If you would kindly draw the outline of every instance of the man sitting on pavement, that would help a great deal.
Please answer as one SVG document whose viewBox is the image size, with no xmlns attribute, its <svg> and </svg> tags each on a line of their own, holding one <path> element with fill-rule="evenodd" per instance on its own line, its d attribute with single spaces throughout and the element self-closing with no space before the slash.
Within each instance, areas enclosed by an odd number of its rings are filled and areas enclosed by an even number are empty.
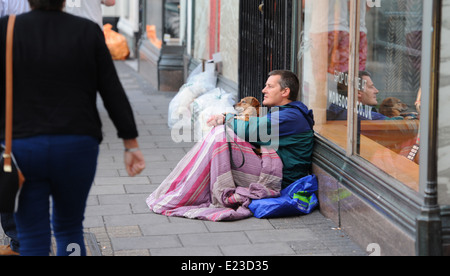
<svg viewBox="0 0 450 276">
<path fill-rule="evenodd" d="M 220 115 L 214 116 L 207 122 L 212 126 L 216 126 L 232 119 L 235 133 L 240 137 L 258 146 L 276 147 L 276 150 L 283 162 L 283 179 L 282 188 L 286 188 L 290 184 L 310 173 L 312 152 L 314 143 L 314 134 L 313 130 L 314 122 L 313 112 L 306 107 L 303 103 L 297 100 L 300 85 L 297 76 L 293 73 L 289 71 L 277 70 L 269 73 L 269 77 L 266 83 L 266 87 L 261 91 L 264 95 L 263 105 L 272 108 L 266 117 L 259 118 L 255 117 L 250 119 L 248 122 L 232 118 L 232 114 L 227 115 L 227 118 Z M 261 140 L 260 130 L 265 127 L 268 127 L 268 133 L 272 133 L 278 136 L 267 139 Z M 250 141 L 251 137 L 257 137 L 257 141 Z M 276 140 L 278 145 L 271 144 Z M 275 127 L 278 131 L 273 131 Z"/>
<path fill-rule="evenodd" d="M 279 196 L 281 189 L 310 173 L 314 136 L 313 127 L 314 123 L 313 114 L 305 105 L 297 100 L 299 89 L 299 81 L 296 75 L 289 71 L 273 71 L 269 75 L 266 85 L 262 92 L 264 96 L 263 104 L 270 108 L 268 115 L 261 117 L 250 117 L 248 121 L 235 118 L 233 114 L 212 116 L 207 122 L 213 128 L 207 136 L 190 150 L 171 173 L 146 200 L 148 206 L 153 212 L 164 215 L 214 221 L 237 220 L 253 216 L 248 206 L 252 200 Z M 256 146 L 260 146 L 260 154 L 253 152 Z"/>
</svg>

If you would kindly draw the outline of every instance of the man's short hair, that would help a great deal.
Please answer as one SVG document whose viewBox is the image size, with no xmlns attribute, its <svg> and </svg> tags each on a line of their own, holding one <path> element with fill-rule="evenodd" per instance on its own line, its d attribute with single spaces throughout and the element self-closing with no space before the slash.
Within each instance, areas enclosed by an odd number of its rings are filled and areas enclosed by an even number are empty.
<svg viewBox="0 0 450 276">
<path fill-rule="evenodd" d="M 289 88 L 290 90 L 290 94 L 288 99 L 292 101 L 297 101 L 298 96 L 300 87 L 300 85 L 298 77 L 292 71 L 284 70 L 274 70 L 269 73 L 269 76 L 280 76 L 280 82 L 279 82 L 282 89 Z"/>
<path fill-rule="evenodd" d="M 33 9 L 48 10 L 62 10 L 64 6 L 65 0 L 28 0 L 29 3 L 31 8 Z"/>
</svg>

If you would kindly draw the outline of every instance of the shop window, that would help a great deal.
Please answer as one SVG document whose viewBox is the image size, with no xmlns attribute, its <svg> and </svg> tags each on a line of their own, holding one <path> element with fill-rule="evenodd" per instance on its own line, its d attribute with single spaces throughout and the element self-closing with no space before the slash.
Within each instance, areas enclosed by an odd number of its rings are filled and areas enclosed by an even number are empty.
<svg viewBox="0 0 450 276">
<path fill-rule="evenodd" d="M 302 36 L 300 55 L 303 71 L 303 101 L 315 111 L 316 132 L 343 149 L 350 155 L 360 157 L 370 162 L 417 192 L 419 188 L 419 161 L 420 143 L 419 134 L 420 112 L 420 90 L 423 1 L 419 0 L 386 1 L 360 0 L 359 9 L 354 10 L 358 5 L 351 5 L 349 0 L 305 0 L 303 4 L 304 14 L 304 32 Z M 354 11 L 359 14 L 359 24 L 352 22 L 351 16 Z M 352 42 L 356 37 L 359 41 L 359 48 L 352 48 Z M 356 102 L 349 103 L 349 93 L 353 93 Z"/>
<path fill-rule="evenodd" d="M 164 42 L 169 45 L 179 45 L 180 43 L 180 0 L 165 0 L 164 5 Z"/>
</svg>

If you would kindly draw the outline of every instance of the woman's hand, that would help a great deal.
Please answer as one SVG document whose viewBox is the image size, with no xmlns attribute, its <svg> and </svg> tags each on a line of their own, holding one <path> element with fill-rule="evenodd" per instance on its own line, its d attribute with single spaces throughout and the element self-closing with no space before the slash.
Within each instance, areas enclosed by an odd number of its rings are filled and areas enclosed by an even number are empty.
<svg viewBox="0 0 450 276">
<path fill-rule="evenodd" d="M 144 157 L 139 147 L 136 139 L 132 139 L 128 140 L 124 140 L 125 152 L 124 157 L 125 167 L 127 172 L 129 176 L 133 177 L 139 174 L 144 170 L 146 166 Z"/>
</svg>

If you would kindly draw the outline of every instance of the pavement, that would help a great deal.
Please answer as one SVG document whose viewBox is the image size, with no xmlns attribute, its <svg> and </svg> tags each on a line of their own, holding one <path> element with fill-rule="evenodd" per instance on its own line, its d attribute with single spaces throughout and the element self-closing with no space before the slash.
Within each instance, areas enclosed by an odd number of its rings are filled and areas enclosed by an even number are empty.
<svg viewBox="0 0 450 276">
<path fill-rule="evenodd" d="M 97 174 L 88 200 L 84 223 L 86 244 L 89 256 L 368 256 L 367 252 L 355 243 L 331 220 L 326 218 L 317 210 L 310 215 L 286 218 L 266 219 L 251 218 L 232 222 L 214 222 L 168 217 L 152 213 L 144 201 L 159 185 L 194 144 L 190 143 L 175 143 L 171 137 L 171 131 L 167 125 L 168 105 L 177 92 L 159 92 L 142 78 L 127 62 L 117 61 L 116 66 L 135 113 L 140 135 L 139 140 L 140 146 L 146 158 L 147 168 L 141 175 L 133 178 L 127 176 L 123 163 L 123 142 L 117 138 L 115 129 L 99 99 L 99 109 L 103 124 L 104 140 L 100 148 Z M 0 243 L 5 237 L 0 227 Z"/>
</svg>

